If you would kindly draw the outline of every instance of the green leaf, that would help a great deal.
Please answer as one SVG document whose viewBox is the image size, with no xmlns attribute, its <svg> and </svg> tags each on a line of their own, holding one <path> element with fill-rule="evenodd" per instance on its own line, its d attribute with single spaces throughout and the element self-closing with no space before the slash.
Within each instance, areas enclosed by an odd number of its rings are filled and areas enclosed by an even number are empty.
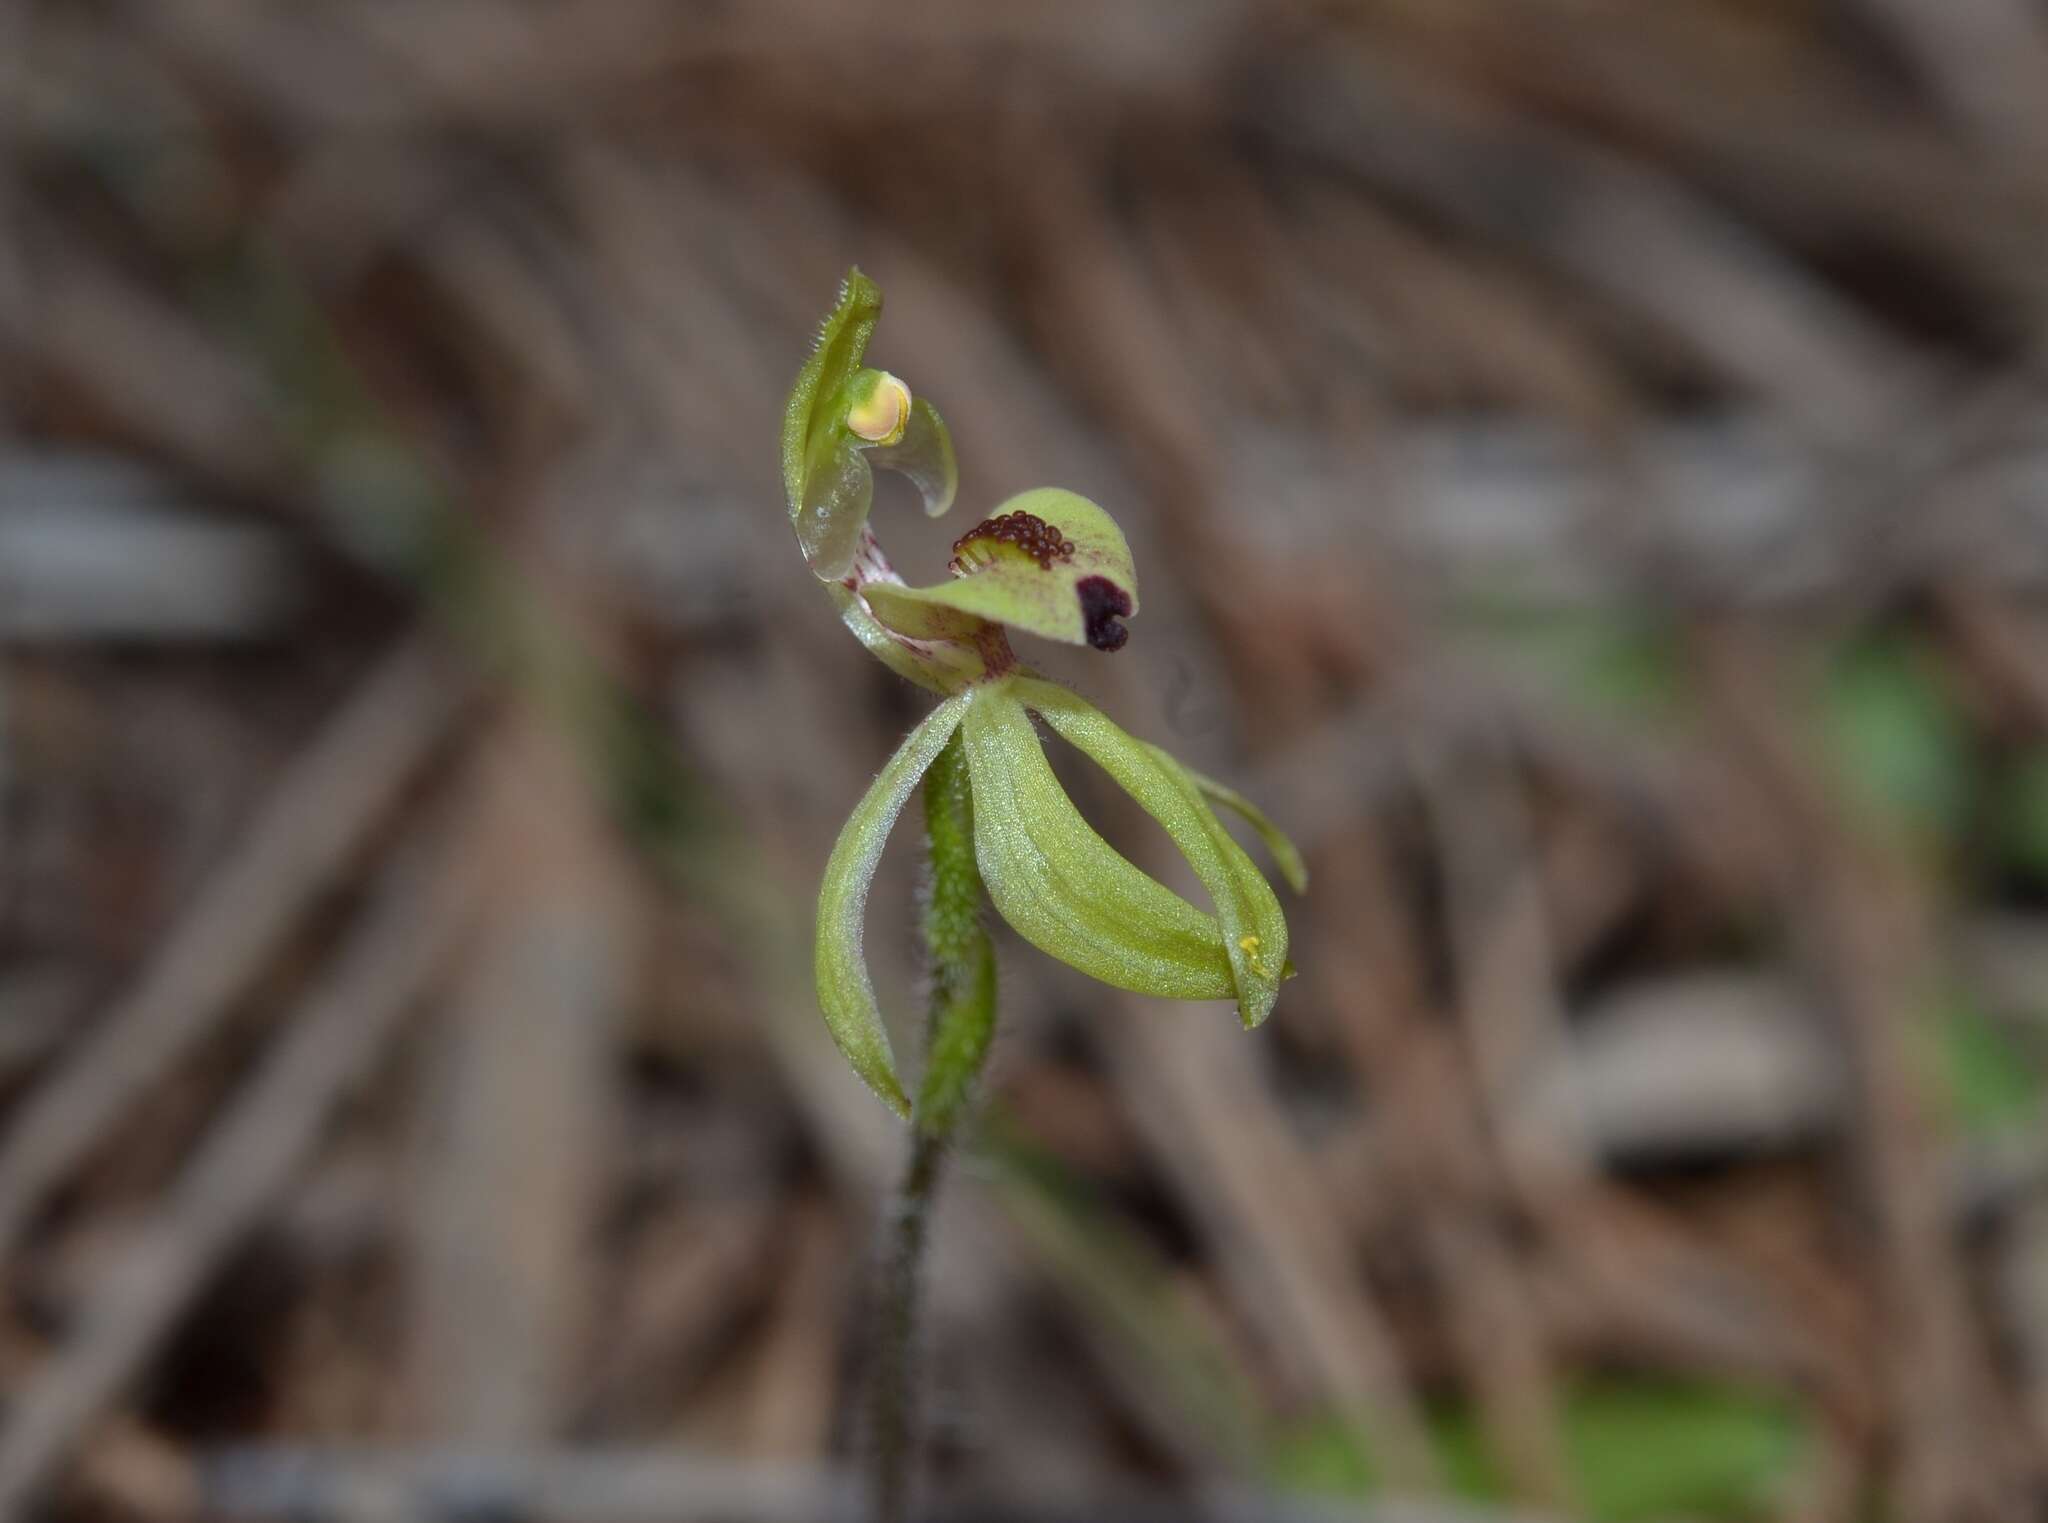
<svg viewBox="0 0 2048 1523">
<path fill-rule="evenodd" d="M 869 891 L 887 836 L 912 791 L 960 724 L 969 702 L 963 695 L 941 704 L 916 727 L 894 754 L 844 826 L 825 869 L 818 909 L 815 970 L 820 1006 L 833 1039 L 856 1073 L 891 1107 L 907 1118 L 911 1106 L 897 1073 L 863 954 L 864 912 Z"/>
<path fill-rule="evenodd" d="M 1858 641 L 1835 658 L 1823 689 L 1821 710 L 1825 733 L 1852 801 L 1872 816 L 1929 840 L 1956 829 L 1968 804 L 1971 770 L 1967 729 L 1961 715 L 1922 654 L 1904 638 L 1889 636 Z"/>
<path fill-rule="evenodd" d="M 1179 769 L 1209 803 L 1230 809 L 1246 821 L 1264 844 L 1292 891 L 1298 895 L 1307 893 L 1308 877 L 1306 865 L 1297 847 L 1258 807 L 1242 794 L 1180 762 L 1162 749 L 1148 744 L 1147 748 L 1161 761 Z"/>
<path fill-rule="evenodd" d="M 1566 1410 L 1567 1438 L 1589 1518 L 1608 1523 L 1684 1515 L 1744 1518 L 1774 1516 L 1798 1454 L 1802 1434 L 1792 1404 L 1782 1396 L 1738 1386 L 1687 1382 L 1611 1380 L 1585 1384 L 1570 1395 Z"/>
<path fill-rule="evenodd" d="M 1078 813 L 1044 756 L 1036 731 L 1008 681 L 976 687 L 969 694 L 960 729 L 972 779 L 976 856 L 997 912 L 1034 947 L 1113 987 L 1170 998 L 1215 999 L 1235 997 L 1236 986 L 1219 923 L 1118 855 Z"/>
<path fill-rule="evenodd" d="M 1019 678 L 1013 683 L 1018 699 L 1041 715 L 1054 730 L 1100 765 L 1167 831 L 1214 901 L 1235 983 L 1241 1017 L 1247 1030 L 1260 1024 L 1272 1010 L 1287 962 L 1288 930 L 1274 891 L 1204 800 L 1196 782 L 1172 757 L 1134 739 L 1094 706 L 1068 690 L 1039 678 Z"/>
<path fill-rule="evenodd" d="M 1108 513 L 1085 498 L 1059 488 L 1040 488 L 1014 496 L 955 542 L 954 581 L 924 588 L 876 587 L 869 598 L 878 619 L 909 634 L 930 629 L 933 609 L 955 610 L 1056 640 L 1111 650 L 1121 647 L 1128 632 L 1118 621 L 1138 611 L 1138 587 L 1126 538 Z"/>
<path fill-rule="evenodd" d="M 1963 989 L 1953 989 L 1932 1010 L 1932 1038 L 1938 1066 L 1946 1082 L 1957 1119 L 1968 1131 L 1981 1133 L 2031 1125 L 2040 1113 L 2042 1083 L 2032 1063 L 1997 1020 Z"/>
<path fill-rule="evenodd" d="M 2048 749 L 2030 747 L 2001 768 L 1996 778 L 1992 803 L 1995 846 L 2003 862 L 2036 879 L 2048 879 Z"/>
<path fill-rule="evenodd" d="M 1782 1392 L 1730 1382 L 1610 1377 L 1571 1381 L 1561 1402 L 1565 1447 L 1584 1516 L 1592 1523 L 1641 1523 L 1660 1518 L 1764 1519 L 1778 1514 L 1808 1438 L 1797 1404 Z M 1363 1495 L 1377 1490 L 1380 1478 L 1361 1456 L 1360 1436 L 1349 1422 L 1326 1418 L 1298 1425 L 1273 1445 L 1273 1466 L 1278 1483 L 1297 1491 Z M 1498 1467 L 1469 1408 L 1457 1404 L 1432 1413 L 1432 1430 L 1455 1494 L 1496 1502 L 1506 1496 Z"/>
</svg>

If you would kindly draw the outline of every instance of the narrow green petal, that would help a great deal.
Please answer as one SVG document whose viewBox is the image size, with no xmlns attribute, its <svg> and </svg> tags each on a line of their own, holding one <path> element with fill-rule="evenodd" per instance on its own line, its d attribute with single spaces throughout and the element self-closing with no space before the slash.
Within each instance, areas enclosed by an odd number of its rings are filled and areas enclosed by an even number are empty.
<svg viewBox="0 0 2048 1523">
<path fill-rule="evenodd" d="M 855 267 L 843 279 L 834 309 L 824 320 L 812 350 L 798 376 L 786 404 L 781 436 L 781 450 L 786 492 L 793 518 L 800 512 L 810 449 L 820 406 L 830 401 L 861 367 L 867 344 L 881 313 L 882 299 L 878 287 Z"/>
<path fill-rule="evenodd" d="M 815 973 L 821 1009 L 833 1039 L 856 1073 L 889 1105 L 907 1118 L 910 1102 L 898 1078 L 862 950 L 865 903 L 889 831 L 919 781 L 960 723 L 969 700 L 958 696 L 936 707 L 895 752 L 843 828 L 825 869 L 818 909 Z"/>
<path fill-rule="evenodd" d="M 1127 632 L 1119 620 L 1138 611 L 1138 588 L 1130 551 L 1121 531 L 1104 509 L 1072 492 L 1043 487 L 1013 497 L 954 543 L 954 581 L 926 588 L 888 588 L 871 601 L 877 617 L 894 628 L 915 628 L 923 606 L 940 605 L 1057 640 L 1111 650 L 1123 645 Z"/>
<path fill-rule="evenodd" d="M 1263 1022 L 1274 1004 L 1287 961 L 1288 931 L 1276 897 L 1258 870 L 1203 799 L 1196 784 L 1177 763 L 1162 760 L 1151 747 L 1134 739 L 1078 695 L 1038 678 L 1018 678 L 1012 683 L 1017 700 L 1039 713 L 1054 730 L 1098 763 L 1165 828 L 1214 900 L 1244 1025 L 1249 1029 Z"/>
<path fill-rule="evenodd" d="M 957 461 L 949 431 L 936 409 L 921 397 L 913 400 L 904 436 L 895 443 L 875 446 L 869 456 L 872 467 L 894 471 L 906 476 L 919 491 L 928 517 L 945 514 L 955 499 L 958 483 Z"/>
<path fill-rule="evenodd" d="M 1237 993 L 1218 922 L 1147 875 L 1110 847 L 1079 814 L 1048 764 L 1031 719 L 1006 682 L 979 686 L 970 693 L 961 731 L 972 783 L 976 856 L 991 899 L 1004 919 L 1034 946 L 1105 983 L 1133 991 L 1184 999 L 1231 998 Z"/>
<path fill-rule="evenodd" d="M 1306 894 L 1308 885 L 1308 875 L 1305 863 L 1297 847 L 1260 808 L 1242 794 L 1186 765 L 1161 748 L 1147 744 L 1147 748 L 1161 762 L 1178 769 L 1211 805 L 1220 805 L 1235 812 L 1249 824 L 1273 858 L 1283 878 L 1295 894 Z"/>
</svg>

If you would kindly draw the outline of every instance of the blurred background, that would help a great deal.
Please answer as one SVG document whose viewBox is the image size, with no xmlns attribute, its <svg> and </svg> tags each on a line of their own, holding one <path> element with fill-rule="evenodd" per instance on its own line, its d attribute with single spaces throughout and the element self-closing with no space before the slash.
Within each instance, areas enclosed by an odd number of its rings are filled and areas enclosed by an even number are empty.
<svg viewBox="0 0 2048 1523">
<path fill-rule="evenodd" d="M 889 300 L 872 355 L 946 412 L 963 462 L 962 526 L 1026 485 L 1061 484 L 1105 503 L 1132 535 L 1146 595 L 1122 653 L 1031 652 L 1134 729 L 1261 800 L 1308 854 L 1312 892 L 1289 905 L 1300 975 L 1254 1037 L 1225 1008 L 1122 997 L 1002 936 L 1003 1010 L 983 1135 L 953 1173 L 937 1229 L 928 1346 L 933 1517 L 2016 1520 L 2048 1501 L 2048 173 L 2048 13 L 2032 0 L 1140 0 L 1014 4 L 488 0 L 0 0 L 0 1517 L 799 1521 L 851 1515 L 871 1247 L 904 1140 L 825 1040 L 807 971 L 815 885 L 838 826 L 926 701 L 847 638 L 792 543 L 775 457 L 781 400 L 849 263 Z M 868 935 L 886 1010 L 914 1032 L 915 816 L 885 861 Z M 938 578 L 951 536 L 885 483 L 875 525 L 912 581 Z M 1167 842 L 1098 777 L 1055 758 L 1106 833 L 1172 881 Z"/>
</svg>

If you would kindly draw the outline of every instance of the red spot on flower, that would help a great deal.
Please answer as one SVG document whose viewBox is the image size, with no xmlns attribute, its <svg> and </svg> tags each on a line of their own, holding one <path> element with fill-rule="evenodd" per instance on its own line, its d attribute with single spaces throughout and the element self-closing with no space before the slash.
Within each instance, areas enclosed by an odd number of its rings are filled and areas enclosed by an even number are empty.
<svg viewBox="0 0 2048 1523">
<path fill-rule="evenodd" d="M 1056 527 L 1035 515 L 1019 510 L 989 518 L 975 525 L 954 542 L 952 568 L 958 574 L 968 574 L 987 561 L 990 552 L 984 547 L 996 544 L 1007 544 L 1029 556 L 1044 570 L 1049 570 L 1054 562 L 1071 560 L 1076 550 L 1075 542 L 1064 538 Z"/>
</svg>

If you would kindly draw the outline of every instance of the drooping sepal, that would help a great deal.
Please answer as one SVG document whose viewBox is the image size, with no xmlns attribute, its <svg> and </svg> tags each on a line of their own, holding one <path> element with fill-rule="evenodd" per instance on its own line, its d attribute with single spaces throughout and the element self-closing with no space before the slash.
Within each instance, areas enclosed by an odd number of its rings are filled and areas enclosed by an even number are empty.
<svg viewBox="0 0 2048 1523">
<path fill-rule="evenodd" d="M 820 892 L 814 962 L 819 1004 L 833 1039 L 859 1077 L 899 1114 L 909 1116 L 910 1102 L 896 1071 L 892 1051 L 864 958 L 863 932 L 866 901 L 885 842 L 907 799 L 961 723 L 969 699 L 959 696 L 939 705 L 908 735 L 849 818 L 829 858 Z"/>
<path fill-rule="evenodd" d="M 1068 690 L 1038 678 L 1019 678 L 1010 683 L 1018 701 L 1039 713 L 1053 730 L 1097 763 L 1166 830 L 1213 900 L 1243 1025 L 1249 1029 L 1261 1023 L 1271 1011 L 1287 969 L 1288 929 L 1274 892 L 1204 799 L 1198 783 L 1178 762 L 1130 736 L 1093 705 Z"/>
<path fill-rule="evenodd" d="M 960 730 L 973 788 L 976 857 L 988 892 L 1002 918 L 1038 949 L 1113 987 L 1183 1000 L 1233 998 L 1238 991 L 1219 923 L 1120 856 L 1080 815 L 1048 764 L 1034 726 L 1009 681 L 978 686 L 968 694 Z"/>
<path fill-rule="evenodd" d="M 1138 611 L 1137 579 L 1128 544 L 1111 515 L 1089 500 L 1064 489 L 1040 488 L 1013 497 L 954 542 L 951 568 L 956 579 L 932 587 L 879 587 L 869 601 L 878 619 L 909 634 L 932 625 L 935 609 L 949 609 L 1053 639 L 1109 651 L 1121 647 L 1128 633 L 1120 621 Z"/>
<path fill-rule="evenodd" d="M 1179 770 L 1209 804 L 1226 808 L 1240 816 L 1252 829 L 1273 859 L 1283 879 L 1296 895 L 1306 894 L 1308 886 L 1308 873 L 1303 857 L 1293 841 L 1255 804 L 1242 794 L 1184 764 L 1163 749 L 1148 743 L 1146 748 L 1162 763 Z"/>
</svg>

